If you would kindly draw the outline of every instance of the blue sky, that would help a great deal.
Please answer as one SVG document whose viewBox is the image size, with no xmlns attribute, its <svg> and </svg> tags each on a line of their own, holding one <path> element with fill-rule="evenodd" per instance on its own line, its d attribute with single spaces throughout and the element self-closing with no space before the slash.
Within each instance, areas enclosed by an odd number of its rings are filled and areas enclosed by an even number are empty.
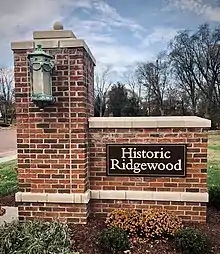
<svg viewBox="0 0 220 254">
<path fill-rule="evenodd" d="M 0 13 L 0 51 L 1 59 L 0 64 L 3 66 L 12 66 L 12 54 L 10 48 L 10 41 L 18 41 L 31 40 L 33 30 L 50 30 L 55 21 L 61 21 L 66 29 L 72 30 L 78 38 L 84 39 L 87 43 L 96 59 L 99 67 L 109 65 L 120 74 L 127 70 L 127 66 L 132 66 L 139 61 L 146 61 L 155 57 L 161 50 L 165 49 L 167 43 L 179 30 L 188 29 L 195 30 L 200 23 L 207 22 L 214 26 L 220 24 L 220 0 L 40 0 L 36 1 L 30 0 L 8 0 L 1 4 Z"/>
</svg>

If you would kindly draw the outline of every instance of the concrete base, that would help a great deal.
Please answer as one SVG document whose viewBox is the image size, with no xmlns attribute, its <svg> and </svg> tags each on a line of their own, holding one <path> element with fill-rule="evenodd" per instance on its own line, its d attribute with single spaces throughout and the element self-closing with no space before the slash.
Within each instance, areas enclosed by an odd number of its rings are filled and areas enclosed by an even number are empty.
<svg viewBox="0 0 220 254">
<path fill-rule="evenodd" d="M 0 225 L 3 225 L 5 221 L 6 222 L 9 223 L 13 221 L 18 220 L 18 209 L 17 207 L 13 207 L 3 206 L 3 207 L 6 211 L 4 215 L 0 217 Z"/>
</svg>

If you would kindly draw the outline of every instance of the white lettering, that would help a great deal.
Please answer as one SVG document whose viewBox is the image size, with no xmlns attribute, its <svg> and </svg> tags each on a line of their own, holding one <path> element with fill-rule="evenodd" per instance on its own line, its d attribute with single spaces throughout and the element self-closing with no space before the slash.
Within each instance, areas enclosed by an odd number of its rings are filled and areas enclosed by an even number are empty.
<svg viewBox="0 0 220 254">
<path fill-rule="evenodd" d="M 140 173 L 141 171 L 140 167 L 139 169 L 140 163 L 134 163 L 134 171 L 132 172 L 136 173 Z"/>
<path fill-rule="evenodd" d="M 173 169 L 173 164 L 172 163 L 168 163 L 166 166 L 166 169 L 170 171 L 174 170 Z"/>
<path fill-rule="evenodd" d="M 161 157 L 159 157 L 163 159 L 164 158 L 163 155 L 163 148 L 161 148 Z"/>
<path fill-rule="evenodd" d="M 142 152 L 141 151 L 137 151 L 137 155 L 136 158 L 142 158 Z"/>
<path fill-rule="evenodd" d="M 154 154 L 154 158 L 158 158 L 158 154 L 162 153 L 159 151 L 155 151 Z"/>
<path fill-rule="evenodd" d="M 141 170 L 146 170 L 147 168 L 147 164 L 146 163 L 142 163 L 141 166 Z"/>
<path fill-rule="evenodd" d="M 116 166 L 118 169 L 122 169 L 117 165 L 119 164 L 119 160 L 115 159 L 111 159 L 111 169 L 115 169 Z"/>
<path fill-rule="evenodd" d="M 181 164 L 181 160 L 180 158 L 176 164 L 174 164 L 174 169 L 178 171 L 181 171 L 182 169 Z"/>
<path fill-rule="evenodd" d="M 132 170 L 133 168 L 133 159 L 130 159 L 130 163 L 129 161 L 125 166 L 126 169 L 128 170 Z"/>
<path fill-rule="evenodd" d="M 146 158 L 146 151 L 144 150 L 142 150 L 142 158 Z"/>
<path fill-rule="evenodd" d="M 151 170 L 151 169 L 156 170 L 158 163 L 147 163 L 148 168 Z"/>
<path fill-rule="evenodd" d="M 152 151 L 148 151 L 146 155 L 146 156 L 148 159 L 152 159 L 154 157 L 154 153 Z"/>
<path fill-rule="evenodd" d="M 129 151 L 128 152 L 124 151 L 127 149 L 125 148 L 121 148 L 122 150 L 122 157 L 120 158 L 126 158 L 125 154 L 126 156 L 128 154 L 129 155 L 128 158 L 132 158 L 133 157 L 132 154 L 132 148 L 128 148 Z"/>
<path fill-rule="evenodd" d="M 165 164 L 163 163 L 159 163 L 158 166 L 159 171 L 160 170 L 164 170 L 165 168 Z"/>
<path fill-rule="evenodd" d="M 121 148 L 121 158 L 114 159 L 110 159 L 110 164 L 109 166 L 111 170 L 122 171 L 131 171 L 135 174 L 139 174 L 143 171 L 149 173 L 152 171 L 162 171 L 167 170 L 167 172 L 176 171 L 182 171 L 183 169 L 182 159 L 179 159 L 174 163 L 171 162 L 166 160 L 172 158 L 172 152 L 168 150 L 169 151 L 164 151 L 162 147 L 156 151 L 152 151 L 147 149 L 145 150 L 137 150 L 140 148 L 128 147 L 123 147 L 125 148 Z M 158 160 L 158 159 L 163 159 L 159 161 Z M 154 174 L 154 172 L 151 173 Z"/>
<path fill-rule="evenodd" d="M 165 159 L 167 159 L 171 158 L 171 155 L 168 156 L 167 153 L 171 154 L 171 152 L 170 151 L 166 151 L 164 154 Z"/>
<path fill-rule="evenodd" d="M 160 148 L 160 151 L 149 151 L 143 150 L 139 151 L 138 152 L 136 148 L 121 148 L 122 152 L 122 154 L 121 158 L 124 159 L 126 158 L 131 159 L 144 158 L 153 159 L 151 158 L 160 159 L 167 159 L 171 158 L 171 151 L 168 151 L 164 152 L 163 148 Z"/>
</svg>

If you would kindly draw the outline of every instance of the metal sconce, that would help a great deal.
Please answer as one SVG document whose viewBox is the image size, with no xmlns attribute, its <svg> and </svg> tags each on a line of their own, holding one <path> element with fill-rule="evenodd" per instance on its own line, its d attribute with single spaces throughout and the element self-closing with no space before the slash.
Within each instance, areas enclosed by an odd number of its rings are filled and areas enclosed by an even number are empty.
<svg viewBox="0 0 220 254">
<path fill-rule="evenodd" d="M 54 67 L 53 57 L 43 51 L 41 45 L 37 45 L 37 49 L 32 53 L 28 54 L 29 64 L 30 64 L 31 84 L 31 100 L 37 105 L 41 108 L 42 108 L 47 105 L 53 104 L 55 102 L 55 98 L 52 95 L 52 71 Z"/>
</svg>

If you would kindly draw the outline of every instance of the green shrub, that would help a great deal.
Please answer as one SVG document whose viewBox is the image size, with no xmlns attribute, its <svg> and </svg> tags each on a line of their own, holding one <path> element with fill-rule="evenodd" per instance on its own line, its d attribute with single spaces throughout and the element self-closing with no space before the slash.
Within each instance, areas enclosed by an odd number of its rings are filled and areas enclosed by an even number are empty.
<svg viewBox="0 0 220 254">
<path fill-rule="evenodd" d="M 177 230 L 179 230 L 182 226 L 181 220 L 171 213 L 165 210 L 159 209 L 150 209 L 143 213 L 139 213 L 134 210 L 128 210 L 118 209 L 120 210 L 115 210 L 108 214 L 106 221 L 107 227 L 118 227 L 124 230 L 128 233 L 129 237 L 138 237 L 151 238 L 153 239 L 163 237 L 173 236 Z"/>
<path fill-rule="evenodd" d="M 120 251 L 124 251 L 130 249 L 130 244 L 129 240 L 128 235 L 123 229 L 115 227 L 111 227 L 106 229 L 101 232 L 98 238 L 98 244 L 102 250 L 109 251 L 112 253 L 116 253 Z"/>
<path fill-rule="evenodd" d="M 0 253 L 3 254 L 69 254 L 71 253 L 70 249 L 71 245 L 69 234 L 69 231 L 66 225 L 56 222 L 49 222 L 35 221 L 33 222 L 30 221 L 26 222 L 14 222 L 0 227 Z"/>
<path fill-rule="evenodd" d="M 220 205 L 220 186 L 213 186 L 209 187 L 209 203 L 212 205 L 217 206 L 215 205 Z"/>
<path fill-rule="evenodd" d="M 199 230 L 192 228 L 186 228 L 179 230 L 175 235 L 175 241 L 177 246 L 181 251 L 184 254 L 205 254 L 209 253 L 210 246 L 207 237 Z"/>
<path fill-rule="evenodd" d="M 142 214 L 140 219 L 141 223 L 141 231 L 144 237 L 150 238 L 153 239 L 161 238 L 173 236 L 178 230 L 182 228 L 182 222 L 178 217 L 171 213 L 165 210 L 159 209 L 150 209 Z"/>
</svg>

